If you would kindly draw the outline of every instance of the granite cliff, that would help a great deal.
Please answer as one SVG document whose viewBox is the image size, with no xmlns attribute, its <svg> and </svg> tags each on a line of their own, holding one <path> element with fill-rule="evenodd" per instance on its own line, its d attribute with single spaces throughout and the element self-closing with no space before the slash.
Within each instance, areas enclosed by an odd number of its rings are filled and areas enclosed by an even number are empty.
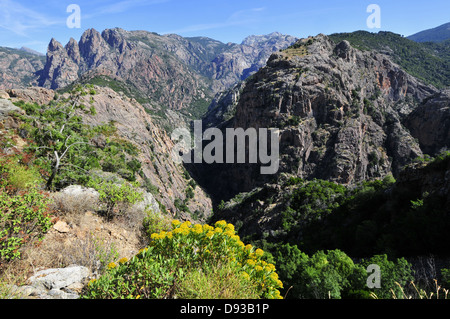
<svg viewBox="0 0 450 319">
<path fill-rule="evenodd" d="M 279 128 L 280 168 L 277 175 L 259 175 L 259 164 L 201 165 L 195 168 L 199 176 L 210 176 L 214 173 L 218 177 L 213 181 L 202 179 L 202 183 L 218 200 L 227 199 L 241 192 L 246 192 L 273 180 L 282 173 L 292 174 L 306 179 L 318 178 L 348 184 L 384 177 L 389 174 L 398 175 L 402 168 L 425 153 L 431 155 L 448 146 L 448 95 L 429 85 L 423 83 L 406 72 L 386 55 L 373 51 L 361 51 L 352 47 L 346 40 L 336 43 L 324 34 L 300 40 L 290 48 L 272 54 L 266 65 L 242 84 L 225 93 L 214 102 L 204 120 L 204 127 L 208 127 L 208 121 L 214 121 L 213 126 L 240 128 Z"/>
</svg>

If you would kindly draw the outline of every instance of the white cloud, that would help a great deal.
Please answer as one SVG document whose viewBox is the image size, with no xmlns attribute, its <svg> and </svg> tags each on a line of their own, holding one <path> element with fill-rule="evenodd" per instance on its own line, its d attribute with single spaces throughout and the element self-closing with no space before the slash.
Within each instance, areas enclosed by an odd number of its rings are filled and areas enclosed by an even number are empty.
<svg viewBox="0 0 450 319">
<path fill-rule="evenodd" d="M 170 33 L 178 34 L 182 34 L 191 32 L 195 32 L 214 29 L 223 28 L 232 26 L 243 25 L 247 24 L 254 23 L 259 20 L 259 13 L 265 10 L 265 8 L 252 8 L 254 9 L 240 10 L 235 12 L 230 15 L 224 22 L 205 24 L 197 24 L 188 26 L 178 29 L 166 32 L 161 32 L 164 34 L 172 34 Z"/>
<path fill-rule="evenodd" d="M 59 24 L 65 23 L 65 19 L 59 19 L 47 16 L 22 5 L 16 1 L 8 0 L 0 0 L 0 27 L 21 36 L 28 36 L 28 31 Z"/>
</svg>

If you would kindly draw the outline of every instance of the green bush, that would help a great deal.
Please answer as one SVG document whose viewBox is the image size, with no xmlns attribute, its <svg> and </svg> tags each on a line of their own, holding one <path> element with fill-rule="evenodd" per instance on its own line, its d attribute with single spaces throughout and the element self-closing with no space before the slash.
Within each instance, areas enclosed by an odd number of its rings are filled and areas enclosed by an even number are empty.
<svg viewBox="0 0 450 319">
<path fill-rule="evenodd" d="M 134 183 L 124 182 L 120 184 L 113 181 L 102 180 L 97 178 L 94 178 L 87 185 L 95 189 L 99 192 L 99 200 L 105 211 L 107 218 L 111 220 L 116 216 L 122 215 L 132 205 L 143 200 L 143 193 L 139 189 L 138 183 Z"/>
<path fill-rule="evenodd" d="M 251 245 L 244 245 L 235 232 L 234 226 L 223 221 L 218 221 L 214 226 L 197 224 L 192 226 L 190 222 L 182 223 L 178 221 L 172 221 L 173 230 L 169 232 L 164 231 L 150 235 L 152 240 L 148 247 L 142 250 L 130 260 L 123 259 L 116 263 L 110 264 L 106 273 L 98 279 L 90 282 L 86 290 L 81 297 L 85 299 L 136 298 L 152 299 L 157 298 L 179 298 L 179 296 L 197 298 L 224 298 L 229 297 L 233 294 L 240 297 L 281 298 L 279 290 L 283 286 L 275 270 L 275 266 L 263 260 L 264 251 L 257 249 Z M 222 295 L 219 291 L 211 292 L 218 287 L 227 287 L 227 293 Z M 204 285 L 207 281 L 209 286 Z"/>
<path fill-rule="evenodd" d="M 404 258 L 400 258 L 395 261 L 389 261 L 387 255 L 377 255 L 370 258 L 362 260 L 360 264 L 365 269 L 370 265 L 376 265 L 380 267 L 381 277 L 380 275 L 381 283 L 380 288 L 374 288 L 372 291 L 378 299 L 390 299 L 394 296 L 399 296 L 403 295 L 403 290 L 414 278 L 411 266 Z"/>
<path fill-rule="evenodd" d="M 311 256 L 300 251 L 295 245 L 286 244 L 276 247 L 273 255 L 279 268 L 280 277 L 289 289 L 288 298 L 313 299 L 341 299 L 354 285 L 353 278 L 358 278 L 362 271 L 346 254 L 338 250 L 334 250 L 326 252 L 320 250 Z"/>
<path fill-rule="evenodd" d="M 20 191 L 13 195 L 8 194 L 4 188 L 0 188 L 0 260 L 5 261 L 9 261 L 20 257 L 21 253 L 20 248 L 33 239 L 42 239 L 52 225 L 51 218 L 49 211 L 49 199 L 47 195 L 35 188 L 31 188 L 25 191 Z"/>
</svg>

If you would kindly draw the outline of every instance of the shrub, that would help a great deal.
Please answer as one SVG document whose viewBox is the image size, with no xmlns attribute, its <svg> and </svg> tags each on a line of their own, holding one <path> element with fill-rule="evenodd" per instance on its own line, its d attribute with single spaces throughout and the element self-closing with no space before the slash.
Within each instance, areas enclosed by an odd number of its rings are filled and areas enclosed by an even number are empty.
<svg viewBox="0 0 450 319">
<path fill-rule="evenodd" d="M 271 298 L 281 298 L 279 290 L 283 286 L 275 270 L 275 266 L 263 260 L 264 252 L 250 245 L 245 245 L 235 233 L 234 226 L 223 221 L 219 221 L 214 226 L 197 224 L 192 226 L 190 222 L 182 223 L 178 221 L 172 221 L 173 230 L 169 232 L 163 231 L 151 235 L 152 241 L 148 247 L 142 250 L 130 260 L 123 259 L 116 263 L 110 264 L 106 273 L 97 280 L 91 281 L 81 298 L 89 298 L 173 298 L 181 296 L 187 296 L 199 298 L 211 296 L 210 291 L 200 295 L 195 293 L 197 287 L 208 278 L 215 278 L 211 284 L 212 287 L 222 287 L 223 281 L 234 284 L 230 291 L 238 292 L 249 291 L 248 297 Z M 206 292 L 211 290 L 205 286 Z"/>
<path fill-rule="evenodd" d="M 403 288 L 414 279 L 411 265 L 404 258 L 400 258 L 395 261 L 389 261 L 387 255 L 376 255 L 366 260 L 362 260 L 360 264 L 366 269 L 368 265 L 376 265 L 380 267 L 381 275 L 381 288 L 372 290 L 378 299 L 390 299 L 394 296 L 403 294 Z"/>
<path fill-rule="evenodd" d="M 149 238 L 154 233 L 158 233 L 162 231 L 169 231 L 171 228 L 171 218 L 167 217 L 161 213 L 154 212 L 153 210 L 149 209 L 146 211 L 146 215 L 143 220 L 143 228 L 145 235 Z"/>
<path fill-rule="evenodd" d="M 346 254 L 338 250 L 332 250 L 327 252 L 319 251 L 310 256 L 302 252 L 294 245 L 285 244 L 276 248 L 274 255 L 277 265 L 280 265 L 280 276 L 285 283 L 291 287 L 290 298 L 313 299 L 329 299 L 327 298 L 340 299 L 351 288 L 353 275 L 359 272 L 358 268 Z"/>
<path fill-rule="evenodd" d="M 113 181 L 110 181 L 98 179 L 92 179 L 87 185 L 95 189 L 99 192 L 99 198 L 100 204 L 104 206 L 107 218 L 111 220 L 116 216 L 121 215 L 132 205 L 143 200 L 143 193 L 139 191 L 139 188 L 137 183 L 124 182 L 120 184 Z"/>
<path fill-rule="evenodd" d="M 9 261 L 21 257 L 20 248 L 33 239 L 42 239 L 52 225 L 50 213 L 48 209 L 49 205 L 49 199 L 47 195 L 33 187 L 26 191 L 20 191 L 16 194 L 12 195 L 8 194 L 3 188 L 0 188 L 0 260 L 4 260 Z"/>
</svg>

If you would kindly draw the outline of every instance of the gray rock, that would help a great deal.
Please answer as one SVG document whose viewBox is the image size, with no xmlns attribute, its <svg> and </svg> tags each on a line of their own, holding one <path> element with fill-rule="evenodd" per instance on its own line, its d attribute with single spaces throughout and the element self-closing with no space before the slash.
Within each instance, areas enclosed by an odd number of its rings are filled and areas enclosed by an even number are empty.
<svg viewBox="0 0 450 319">
<path fill-rule="evenodd" d="M 36 274 L 28 279 L 31 285 L 32 286 L 39 289 L 46 289 L 48 290 L 65 288 L 73 284 L 78 282 L 82 282 L 86 281 L 90 274 L 90 270 L 87 268 L 82 266 L 78 266 L 70 266 L 66 268 L 49 269 L 37 272 Z"/>
<path fill-rule="evenodd" d="M 6 117 L 12 113 L 13 112 L 21 112 L 21 109 L 13 104 L 10 100 L 2 99 L 0 99 L 0 119 L 2 119 Z"/>
<path fill-rule="evenodd" d="M 53 299 L 78 299 L 79 297 L 77 294 L 73 293 L 68 293 L 58 289 L 53 289 L 47 292 L 48 296 L 49 296 Z"/>
</svg>

